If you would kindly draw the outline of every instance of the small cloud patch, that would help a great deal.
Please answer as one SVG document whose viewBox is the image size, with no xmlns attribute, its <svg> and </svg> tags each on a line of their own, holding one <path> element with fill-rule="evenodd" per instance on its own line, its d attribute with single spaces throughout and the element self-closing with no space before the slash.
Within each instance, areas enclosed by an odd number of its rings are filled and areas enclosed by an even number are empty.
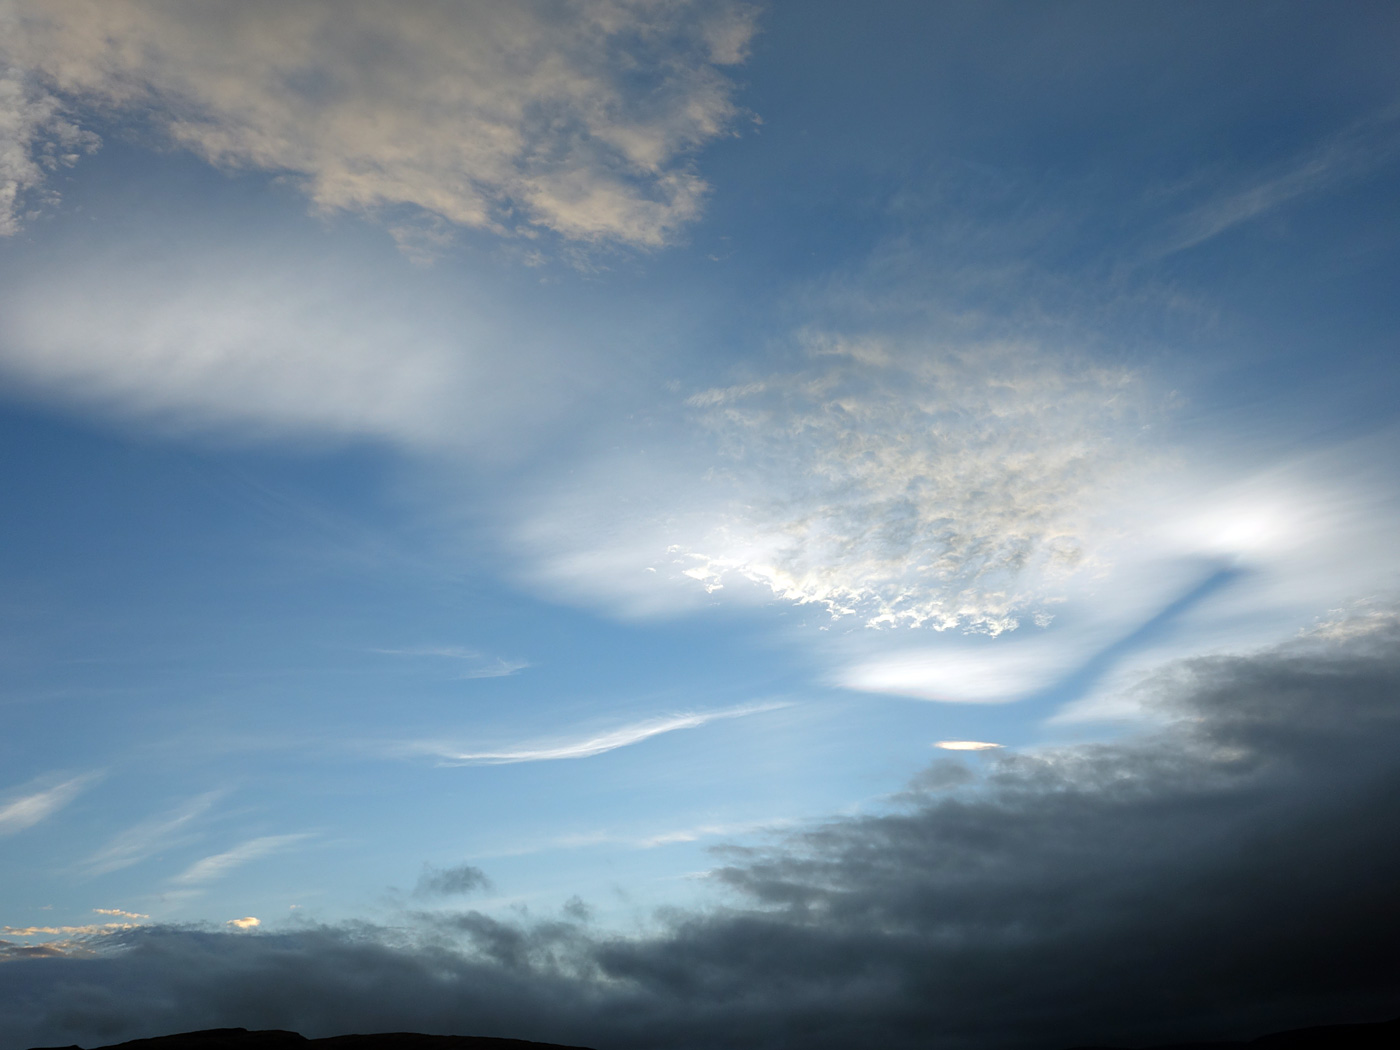
<svg viewBox="0 0 1400 1050">
<path fill-rule="evenodd" d="M 1002 748 L 1001 744 L 990 742 L 966 740 L 946 740 L 936 742 L 935 747 L 945 750 L 958 751 L 981 751 Z"/>
<path fill-rule="evenodd" d="M 258 917 L 249 916 L 238 919 L 229 920 L 226 925 L 242 930 L 252 929 L 261 925 L 261 921 Z"/>
<path fill-rule="evenodd" d="M 481 869 L 471 865 L 463 865 L 446 869 L 437 869 L 427 868 L 419 879 L 413 895 L 420 898 L 468 894 L 476 891 L 490 889 L 492 885 L 491 881 Z"/>
</svg>

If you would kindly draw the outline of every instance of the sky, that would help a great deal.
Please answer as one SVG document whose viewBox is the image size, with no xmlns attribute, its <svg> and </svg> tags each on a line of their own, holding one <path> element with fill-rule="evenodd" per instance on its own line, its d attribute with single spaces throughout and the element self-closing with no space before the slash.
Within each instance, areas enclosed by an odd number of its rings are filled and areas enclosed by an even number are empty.
<svg viewBox="0 0 1400 1050">
<path fill-rule="evenodd" d="M 1400 1015 L 1400 848 L 1400 410 L 1400 10 L 1390 3 L 879 3 L 624 0 L 429 2 L 0 0 L 0 1015 L 0 1050 L 115 1041 L 207 1027 L 479 1034 L 613 1048 L 1042 1047 L 1218 1038 Z"/>
</svg>

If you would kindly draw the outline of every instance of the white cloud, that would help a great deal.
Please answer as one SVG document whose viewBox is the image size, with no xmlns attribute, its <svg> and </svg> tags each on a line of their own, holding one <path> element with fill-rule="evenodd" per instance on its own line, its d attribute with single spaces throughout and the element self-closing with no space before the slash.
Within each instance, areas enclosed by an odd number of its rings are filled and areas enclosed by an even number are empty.
<svg viewBox="0 0 1400 1050">
<path fill-rule="evenodd" d="M 0 927 L 0 931 L 9 936 L 28 938 L 38 936 L 94 936 L 138 928 L 142 924 L 126 923 L 105 923 L 98 924 L 63 926 Z"/>
<path fill-rule="evenodd" d="M 248 916 L 242 918 L 230 920 L 225 924 L 240 930 L 244 930 L 256 928 L 261 925 L 261 921 L 258 917 Z"/>
<path fill-rule="evenodd" d="M 493 765 L 590 757 L 632 745 L 666 733 L 695 728 L 717 720 L 743 717 L 789 706 L 783 702 L 743 706 L 707 712 L 692 713 L 648 719 L 601 733 L 572 739 L 543 741 L 488 751 L 468 751 L 440 742 L 419 742 L 400 749 L 401 753 L 436 755 L 449 764 L 474 764 Z"/>
<path fill-rule="evenodd" d="M 683 594 L 726 596 L 740 583 L 750 599 L 757 592 L 877 627 L 922 626 L 999 634 L 1052 605 L 1072 576 L 1101 568 L 1096 560 L 1106 506 L 1146 477 L 1154 456 L 1141 440 L 1149 398 L 1145 383 L 1133 373 L 1034 345 L 993 342 L 951 347 L 924 340 L 808 336 L 808 368 L 690 396 L 693 427 L 669 461 L 664 449 L 645 467 L 615 461 L 602 465 L 574 491 L 536 505 L 515 538 L 534 558 L 540 584 L 644 614 L 686 602 Z M 705 435 L 713 452 L 705 463 L 692 451 Z M 615 507 L 625 501 L 628 520 L 619 522 Z"/>
<path fill-rule="evenodd" d="M 0 803 L 0 836 L 12 834 L 33 827 L 67 805 L 97 778 L 97 774 L 89 774 L 68 779 L 48 787 L 38 787 L 44 780 L 32 781 Z"/>
<path fill-rule="evenodd" d="M 36 206 L 53 201 L 58 194 L 46 185 L 49 175 L 56 170 L 74 164 L 83 153 L 92 151 L 98 144 L 98 136 L 81 129 L 70 120 L 59 99 L 36 85 L 23 71 L 8 66 L 0 43 L 0 237 L 17 233 L 25 217 Z M 0 7 L 0 40 L 13 33 L 13 24 L 5 7 Z"/>
<path fill-rule="evenodd" d="M 131 912 L 120 909 L 115 909 L 93 908 L 94 913 L 133 919 L 150 919 L 149 914 Z"/>
<path fill-rule="evenodd" d="M 305 833 L 257 837 L 249 840 L 229 850 L 206 857 L 196 862 L 171 881 L 180 884 L 201 884 L 221 878 L 231 869 L 284 849 L 311 836 Z"/>
<path fill-rule="evenodd" d="M 210 792 L 194 798 L 168 812 L 140 822 L 116 835 L 83 862 L 83 867 L 88 875 L 95 876 L 126 868 L 142 862 L 157 853 L 182 842 L 191 824 L 209 809 L 220 796 L 222 792 Z"/>
<path fill-rule="evenodd" d="M 708 186 L 687 163 L 694 150 L 726 132 L 737 116 L 731 81 L 717 67 L 741 61 L 755 27 L 747 4 L 592 0 L 565 5 L 510 0 L 449 4 L 252 0 L 230 5 L 172 5 L 139 0 L 7 0 L 3 48 L 11 62 L 74 102 L 148 113 L 177 142 L 219 166 L 290 174 L 319 208 L 385 212 L 399 229 L 433 230 L 433 225 L 393 219 L 404 207 L 458 226 L 525 233 L 548 230 L 575 241 L 658 247 L 698 215 Z M 39 113 L 24 120 L 13 162 L 24 186 L 42 176 L 26 146 L 44 126 L 57 135 L 55 118 Z"/>
<path fill-rule="evenodd" d="M 940 749 L 956 751 L 976 751 L 989 750 L 1001 748 L 1001 744 L 989 742 L 966 740 L 946 740 L 937 742 L 934 746 Z"/>
<path fill-rule="evenodd" d="M 243 258 L 226 246 L 221 256 L 178 257 L 167 264 L 145 259 L 117 265 L 98 254 L 18 277 L 7 289 L 0 367 L 20 386 L 171 428 L 272 434 L 304 432 L 387 437 L 409 443 L 432 442 L 459 428 L 460 405 L 479 370 L 473 367 L 473 333 L 457 332 L 453 340 L 401 321 L 377 307 L 382 297 L 333 265 L 312 267 L 291 258 Z"/>
<path fill-rule="evenodd" d="M 837 685 L 866 692 L 890 693 L 930 700 L 961 703 L 1003 703 L 1018 700 L 1053 683 L 1092 655 L 1094 642 L 1100 637 L 1097 633 L 1078 631 L 1071 633 L 1021 635 L 986 638 L 938 640 L 938 644 L 877 655 L 848 664 L 837 676 Z"/>
</svg>

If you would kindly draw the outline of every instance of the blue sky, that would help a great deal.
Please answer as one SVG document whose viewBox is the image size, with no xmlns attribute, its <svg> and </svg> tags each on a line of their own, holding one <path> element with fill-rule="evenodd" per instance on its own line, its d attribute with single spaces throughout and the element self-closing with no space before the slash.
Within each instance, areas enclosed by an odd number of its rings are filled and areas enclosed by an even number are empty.
<svg viewBox="0 0 1400 1050">
<path fill-rule="evenodd" d="M 676 914 L 716 915 L 757 884 L 724 865 L 832 828 L 879 827 L 921 787 L 1072 764 L 1172 730 L 1160 697 L 1214 661 L 1262 659 L 1282 646 L 1367 646 L 1394 629 L 1400 207 L 1400 22 L 1387 4 L 715 4 L 239 5 L 11 2 L 0 5 L 0 230 L 0 906 L 0 944 L 17 958 L 91 958 L 122 938 L 220 931 L 230 946 L 468 907 L 481 924 L 584 920 L 597 937 L 669 937 Z M 25 1031 L 72 1041 L 55 1005 Z M 102 1031 L 155 1034 L 129 1018 Z"/>
</svg>

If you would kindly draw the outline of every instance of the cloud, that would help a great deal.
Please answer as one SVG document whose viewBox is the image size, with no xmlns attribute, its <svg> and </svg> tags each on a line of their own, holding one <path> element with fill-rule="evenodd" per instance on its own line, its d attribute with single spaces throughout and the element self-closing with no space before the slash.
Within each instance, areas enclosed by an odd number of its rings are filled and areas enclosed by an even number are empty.
<svg viewBox="0 0 1400 1050">
<path fill-rule="evenodd" d="M 0 800 L 0 836 L 9 835 L 30 828 L 46 819 L 67 805 L 98 778 L 98 774 L 87 774 L 60 782 L 48 787 L 39 787 L 44 783 L 50 782 L 52 778 L 40 778 L 27 784 L 13 792 L 6 799 Z"/>
<path fill-rule="evenodd" d="M 940 749 L 954 751 L 981 751 L 1002 748 L 1001 744 L 989 742 L 966 740 L 944 740 L 936 742 L 934 746 Z"/>
<path fill-rule="evenodd" d="M 241 930 L 254 929 L 261 925 L 261 921 L 258 917 L 249 916 L 247 917 L 227 921 L 225 925 L 231 926 Z"/>
<path fill-rule="evenodd" d="M 667 733 L 700 727 L 716 720 L 744 717 L 788 706 L 783 703 L 766 703 L 735 707 L 721 710 L 668 716 L 644 720 L 603 733 L 569 740 L 545 741 L 494 751 L 466 751 L 438 742 L 410 744 L 400 750 L 404 753 L 436 755 L 443 759 L 445 764 L 473 765 L 477 764 L 494 765 L 591 757 L 638 743 Z"/>
<path fill-rule="evenodd" d="M 262 171 L 293 177 L 319 209 L 380 213 L 421 252 L 435 222 L 506 233 L 550 231 L 570 240 L 658 247 L 698 215 L 708 187 L 688 162 L 698 148 L 727 132 L 738 116 L 732 84 L 719 67 L 742 61 L 755 24 L 749 5 L 592 0 L 562 6 L 540 2 L 404 3 L 389 12 L 373 2 L 246 3 L 214 9 L 131 0 L 9 1 L 3 50 L 10 63 L 47 90 L 34 114 L 23 116 L 3 162 L 21 190 L 38 184 L 43 166 L 30 143 L 75 137 L 55 115 L 54 95 L 79 105 L 145 116 L 177 143 L 220 167 Z"/>
<path fill-rule="evenodd" d="M 113 909 L 93 908 L 94 913 L 115 916 L 136 919 L 150 919 L 149 915 L 141 913 L 135 913 L 126 911 L 119 909 Z"/>
<path fill-rule="evenodd" d="M 1400 149 L 1400 138 L 1394 130 L 1400 111 L 1393 108 L 1347 128 L 1249 185 L 1223 194 L 1196 207 L 1177 220 L 1173 234 L 1157 253 L 1158 257 L 1187 250 L 1304 197 L 1335 188 L 1341 183 L 1360 178 L 1394 157 Z"/>
<path fill-rule="evenodd" d="M 248 840 L 229 850 L 203 858 L 172 879 L 175 884 L 194 885 L 210 882 L 223 877 L 234 868 L 287 848 L 312 836 L 308 832 L 260 837 Z"/>
<path fill-rule="evenodd" d="M 82 155 L 98 147 L 99 137 L 76 126 L 56 97 L 38 87 L 19 70 L 8 68 L 0 50 L 0 237 L 13 235 L 19 231 L 25 218 L 40 206 L 53 204 L 58 198 L 57 192 L 46 185 L 49 176 L 58 169 L 73 166 Z M 11 28 L 0 9 L 0 27 Z"/>
<path fill-rule="evenodd" d="M 197 818 L 206 813 L 223 793 L 209 792 L 196 797 L 163 814 L 144 820 L 117 834 L 82 863 L 85 873 L 94 876 L 105 874 L 135 865 L 162 851 L 187 840 L 189 827 Z"/>
<path fill-rule="evenodd" d="M 445 869 L 426 869 L 420 877 L 413 893 L 414 897 L 436 897 L 462 895 L 491 888 L 492 882 L 480 868 L 465 864 Z"/>
<path fill-rule="evenodd" d="M 202 248 L 164 260 L 159 255 L 122 263 L 96 251 L 17 274 L 6 285 L 4 335 L 0 366 L 14 386 L 140 420 L 168 430 L 273 436 L 317 434 L 387 438 L 408 445 L 438 444 L 461 426 L 451 421 L 473 381 L 484 378 L 469 324 L 449 336 L 420 315 L 416 324 L 404 323 L 398 311 L 384 309 L 385 289 L 375 290 L 343 266 L 296 258 L 261 247 L 248 254 L 227 244 L 217 255 Z"/>
<path fill-rule="evenodd" d="M 468 662 L 477 665 L 461 672 L 458 676 L 463 679 L 479 679 L 511 676 L 531 666 L 529 661 L 508 659 L 501 657 L 488 657 L 477 651 L 457 646 L 417 646 L 397 649 L 375 649 L 374 652 L 389 655 L 437 657 Z"/>
<path fill-rule="evenodd" d="M 1082 637 L 1068 639 L 1057 634 L 998 640 L 995 644 L 971 642 L 949 644 L 884 655 L 854 663 L 841 671 L 838 680 L 843 687 L 870 692 L 887 692 L 933 700 L 967 703 L 1002 703 L 1018 700 L 1069 672 L 1085 658 Z"/>
<path fill-rule="evenodd" d="M 10 1010 L 2 1050 L 221 1026 L 294 1028 L 310 1036 L 369 1030 L 454 1031 L 626 1048 L 849 1046 L 1005 1048 L 1149 1043 L 1246 1037 L 1285 1027 L 1392 1016 L 1397 1012 L 1400 854 L 1391 831 L 1400 819 L 1400 619 L 1372 607 L 1341 627 L 1336 619 L 1285 645 L 1250 653 L 1197 658 L 1167 665 L 1140 685 L 1165 720 L 1157 729 L 1114 742 L 993 752 L 975 767 L 944 757 L 881 811 L 812 825 L 762 848 L 727 847 L 709 877 L 725 897 L 707 909 L 666 912 L 642 933 L 596 932 L 572 918 L 506 921 L 473 910 L 409 913 L 391 928 L 360 924 L 245 936 L 163 927 L 113 930 L 88 942 L 87 958 L 11 957 L 0 970 L 0 1000 Z"/>
<path fill-rule="evenodd" d="M 1000 634 L 1054 604 L 1071 576 L 1095 568 L 1105 508 L 1151 471 L 1155 454 L 1141 439 L 1152 414 L 1146 381 L 1134 372 L 1026 342 L 992 340 L 954 345 L 916 336 L 808 334 L 801 338 L 807 368 L 689 396 L 690 434 L 674 463 L 637 473 L 624 463 L 602 464 L 597 488 L 587 485 L 531 512 L 517 539 L 534 555 L 540 584 L 641 610 L 662 606 L 661 591 L 722 598 L 734 590 L 807 606 L 874 627 L 919 626 Z M 586 503 L 603 492 L 610 508 L 625 497 L 631 522 L 598 521 Z"/>
</svg>

